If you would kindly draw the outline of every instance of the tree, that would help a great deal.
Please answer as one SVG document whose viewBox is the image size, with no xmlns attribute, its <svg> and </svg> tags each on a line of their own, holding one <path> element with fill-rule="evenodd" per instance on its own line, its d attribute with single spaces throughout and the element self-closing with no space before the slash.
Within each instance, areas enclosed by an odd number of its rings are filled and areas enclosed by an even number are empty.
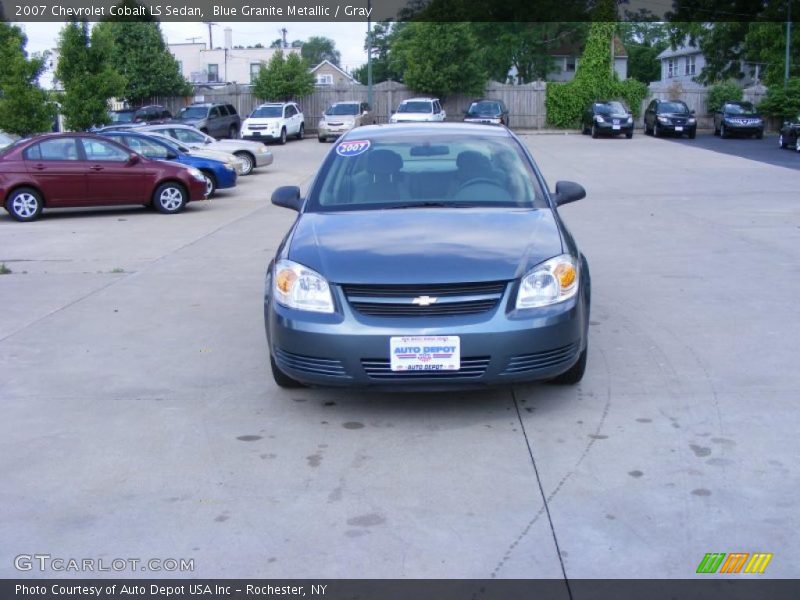
<svg viewBox="0 0 800 600">
<path fill-rule="evenodd" d="M 10 133 L 25 136 L 35 133 L 50 130 L 55 112 L 55 106 L 49 100 L 46 92 L 39 87 L 38 80 L 45 67 L 46 56 L 29 58 L 25 50 L 27 38 L 19 27 L 0 22 L 0 64 L 4 65 L 0 73 L 0 129 Z"/>
<path fill-rule="evenodd" d="M 397 36 L 397 32 L 403 28 L 403 23 L 393 23 L 389 21 L 374 23 L 372 31 L 372 61 L 373 83 L 379 83 L 389 80 L 402 81 L 402 73 L 390 67 L 390 50 L 393 40 Z M 367 65 L 365 64 L 353 71 L 353 77 L 365 86 L 368 82 Z M 364 47 L 365 51 L 369 51 L 369 32 L 366 37 Z"/>
<path fill-rule="evenodd" d="M 178 62 L 169 51 L 164 41 L 159 23 L 154 21 L 102 21 L 95 26 L 95 31 L 111 39 L 110 66 L 125 78 L 125 86 L 121 96 L 135 106 L 154 96 L 186 96 L 192 93 L 192 87 L 181 74 Z"/>
<path fill-rule="evenodd" d="M 315 66 L 326 60 L 339 67 L 341 55 L 337 49 L 336 51 L 335 43 L 332 39 L 322 36 L 312 36 L 306 42 L 302 44 L 301 55 L 310 66 Z"/>
<path fill-rule="evenodd" d="M 646 11 L 641 11 L 637 13 L 626 12 L 627 21 L 620 23 L 618 27 L 619 36 L 625 47 L 628 55 L 628 62 L 627 73 L 628 77 L 646 83 L 659 80 L 661 76 L 661 67 L 657 56 L 669 46 L 669 33 L 668 26 L 664 23 L 652 21 L 657 18 Z"/>
<path fill-rule="evenodd" d="M 67 24 L 61 31 L 59 38 L 59 60 L 55 77 L 63 84 L 62 109 L 67 129 L 84 130 L 96 125 L 109 123 L 108 100 L 123 93 L 126 81 L 110 64 L 113 42 L 106 32 L 95 28 L 90 35 L 88 22 L 83 21 L 74 21 Z"/>
<path fill-rule="evenodd" d="M 481 65 L 479 44 L 467 23 L 451 23 L 411 22 L 401 29 L 393 40 L 390 55 L 390 66 L 403 73 L 403 82 L 409 87 L 419 92 L 433 94 L 443 99 L 453 93 L 481 94 L 486 84 L 486 73 Z"/>
<path fill-rule="evenodd" d="M 271 58 L 267 66 L 262 66 L 253 83 L 253 93 L 257 98 L 268 101 L 273 100 L 284 101 L 308 95 L 314 90 L 314 78 L 304 60 L 296 53 L 290 53 L 287 58 L 280 49 Z"/>
</svg>

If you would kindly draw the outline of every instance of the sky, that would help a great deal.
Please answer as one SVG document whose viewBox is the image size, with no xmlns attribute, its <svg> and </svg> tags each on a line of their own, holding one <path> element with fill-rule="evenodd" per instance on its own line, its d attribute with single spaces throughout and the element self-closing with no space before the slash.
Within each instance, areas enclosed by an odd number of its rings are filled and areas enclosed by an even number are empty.
<svg viewBox="0 0 800 600">
<path fill-rule="evenodd" d="M 322 22 L 318 23 L 302 22 L 223 22 L 212 28 L 213 41 L 214 47 L 222 46 L 224 38 L 223 28 L 231 26 L 233 45 L 249 46 L 260 43 L 267 47 L 274 40 L 281 37 L 280 29 L 286 26 L 288 42 L 307 39 L 312 36 L 323 36 L 333 39 L 341 55 L 341 67 L 349 71 L 365 63 L 367 58 L 363 48 L 367 27 L 366 22 Z M 23 28 L 28 38 L 27 52 L 32 53 L 39 53 L 53 48 L 57 45 L 58 35 L 64 23 L 15 23 Z M 208 27 L 202 23 L 162 22 L 161 29 L 168 43 L 188 43 L 193 37 L 202 42 L 208 43 Z M 40 83 L 45 87 L 49 87 L 51 77 L 46 74 Z"/>
</svg>

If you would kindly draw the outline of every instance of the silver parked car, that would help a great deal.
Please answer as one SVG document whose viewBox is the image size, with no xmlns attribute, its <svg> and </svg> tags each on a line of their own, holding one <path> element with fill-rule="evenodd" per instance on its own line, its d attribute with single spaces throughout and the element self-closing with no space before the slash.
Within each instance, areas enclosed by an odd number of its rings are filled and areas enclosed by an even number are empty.
<svg viewBox="0 0 800 600">
<path fill-rule="evenodd" d="M 318 138 L 320 142 L 324 142 L 331 138 L 336 138 L 356 127 L 368 124 L 375 124 L 370 107 L 366 102 L 352 101 L 336 102 L 327 108 L 318 124 Z"/>
<path fill-rule="evenodd" d="M 233 154 L 245 162 L 241 175 L 249 175 L 255 168 L 272 164 L 274 157 L 270 150 L 262 144 L 239 139 L 223 140 L 217 140 L 190 126 L 171 123 L 165 123 L 138 128 L 137 131 L 150 132 L 157 132 L 175 139 L 192 148 L 216 150 Z"/>
</svg>

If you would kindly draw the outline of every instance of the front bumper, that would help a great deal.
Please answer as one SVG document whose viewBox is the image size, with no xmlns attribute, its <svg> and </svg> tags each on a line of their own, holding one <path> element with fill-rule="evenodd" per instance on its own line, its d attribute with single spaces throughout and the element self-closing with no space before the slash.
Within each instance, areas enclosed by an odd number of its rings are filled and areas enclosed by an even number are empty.
<svg viewBox="0 0 800 600">
<path fill-rule="evenodd" d="M 559 304 L 542 308 L 507 312 L 514 285 L 508 285 L 500 303 L 490 312 L 472 315 L 432 317 L 370 317 L 354 311 L 348 304 L 340 288 L 332 285 L 338 310 L 332 314 L 318 314 L 286 308 L 266 296 L 264 305 L 265 323 L 270 352 L 280 369 L 292 378 L 309 385 L 344 387 L 371 387 L 385 389 L 465 389 L 547 379 L 557 376 L 573 366 L 585 348 L 589 312 L 583 286 L 574 298 Z M 403 335 L 458 335 L 461 343 L 461 370 L 453 372 L 432 371 L 395 373 L 390 370 L 389 337 Z"/>
<path fill-rule="evenodd" d="M 664 123 L 660 121 L 656 121 L 660 130 L 664 132 L 668 132 L 678 134 L 689 133 L 696 132 L 696 128 L 697 126 L 696 122 L 691 124 L 683 124 L 683 125 L 672 123 Z"/>
<path fill-rule="evenodd" d="M 323 125 L 319 125 L 318 130 L 318 137 L 323 138 L 334 137 L 338 137 L 348 132 L 354 128 L 354 125 L 348 126 L 349 125 L 334 126 L 325 124 Z"/>
<path fill-rule="evenodd" d="M 258 152 L 254 154 L 255 162 L 256 167 L 268 166 L 272 164 L 274 160 L 274 156 L 271 152 L 263 153 Z"/>
<path fill-rule="evenodd" d="M 609 135 L 627 134 L 633 132 L 634 128 L 634 123 L 620 123 L 616 125 L 610 122 L 597 123 L 596 121 L 595 126 L 600 134 Z"/>
<path fill-rule="evenodd" d="M 503 124 L 503 119 L 499 117 L 466 117 L 463 122 L 484 124 L 501 125 Z"/>
<path fill-rule="evenodd" d="M 744 134 L 749 135 L 754 134 L 763 133 L 764 129 L 764 123 L 743 124 L 734 122 L 722 121 L 727 131 L 733 134 Z"/>
<path fill-rule="evenodd" d="M 251 130 L 243 129 L 241 132 L 241 139 L 256 141 L 271 141 L 280 139 L 281 129 L 279 128 L 276 130 L 267 129 L 261 130 Z"/>
</svg>

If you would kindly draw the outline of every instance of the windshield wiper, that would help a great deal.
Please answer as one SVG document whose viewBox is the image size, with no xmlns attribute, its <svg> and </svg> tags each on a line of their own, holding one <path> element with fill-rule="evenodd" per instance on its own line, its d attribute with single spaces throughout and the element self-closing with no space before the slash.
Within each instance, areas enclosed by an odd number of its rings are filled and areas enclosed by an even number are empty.
<svg viewBox="0 0 800 600">
<path fill-rule="evenodd" d="M 422 201 L 424 202 L 419 202 L 399 204 L 392 205 L 384 207 L 386 209 L 398 209 L 421 208 L 441 207 L 444 208 L 470 208 L 475 206 L 473 204 L 467 203 L 436 201 Z"/>
</svg>

